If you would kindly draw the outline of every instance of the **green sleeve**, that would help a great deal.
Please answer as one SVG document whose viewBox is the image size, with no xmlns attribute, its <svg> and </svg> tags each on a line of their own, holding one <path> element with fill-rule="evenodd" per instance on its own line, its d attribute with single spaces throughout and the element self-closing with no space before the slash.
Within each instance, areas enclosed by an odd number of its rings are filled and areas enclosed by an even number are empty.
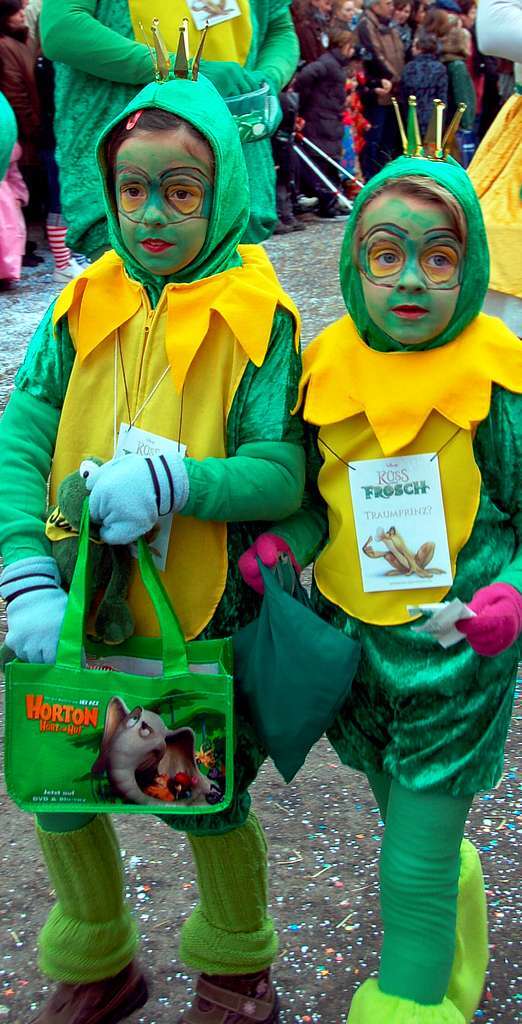
<svg viewBox="0 0 522 1024">
<path fill-rule="evenodd" d="M 190 496 L 182 514 L 203 519 L 230 522 L 283 519 L 299 507 L 303 493 L 304 475 L 303 429 L 299 419 L 290 415 L 296 400 L 301 367 L 300 355 L 295 349 L 293 319 L 287 312 L 280 310 L 276 313 L 269 349 L 263 365 L 259 368 L 249 364 L 236 394 L 227 425 L 227 459 L 186 460 L 190 484 Z"/>
<path fill-rule="evenodd" d="M 491 498 L 506 516 L 506 530 L 512 529 L 514 535 L 515 551 L 512 560 L 494 581 L 510 584 L 522 594 L 522 396 L 497 387 L 493 391 L 490 413 L 487 420 L 478 428 L 476 442 L 476 456 L 483 479 L 483 484 Z"/>
<path fill-rule="evenodd" d="M 58 409 L 62 407 L 75 357 L 75 351 L 69 334 L 66 317 L 54 327 L 52 321 L 54 302 L 47 311 L 35 332 L 29 345 L 24 361 L 17 374 L 15 383 L 18 390 L 26 392 Z"/>
<path fill-rule="evenodd" d="M 75 355 L 65 319 L 54 329 L 52 322 L 52 305 L 43 318 L 30 343 L 23 363 L 16 376 L 16 387 L 0 423 L 0 548 L 4 562 L 8 564 L 21 558 L 50 553 L 50 547 L 43 531 L 47 506 L 47 486 L 61 411 Z"/>
<path fill-rule="evenodd" d="M 278 94 L 292 77 L 297 67 L 299 56 L 299 45 L 297 37 L 289 10 L 285 10 L 269 21 L 267 34 L 261 46 L 256 63 L 255 70 L 262 72 L 273 85 Z"/>
<path fill-rule="evenodd" d="M 96 18 L 97 0 L 45 0 L 40 19 L 40 31 L 43 51 L 49 59 L 64 63 L 74 68 L 99 78 L 114 82 L 133 84 L 147 84 L 151 79 L 151 59 L 146 46 L 124 36 L 101 24 Z"/>
<path fill-rule="evenodd" d="M 305 463 L 304 451 L 296 445 L 285 442 L 260 442 L 240 447 L 235 456 L 223 459 L 187 460 L 190 484 L 190 496 L 182 514 L 206 520 L 238 522 L 247 522 L 284 519 L 299 507 L 303 495 Z"/>
<path fill-rule="evenodd" d="M 304 496 L 301 508 L 294 514 L 282 522 L 276 524 L 272 532 L 278 535 L 287 542 L 298 564 L 303 568 L 315 559 L 320 550 L 324 547 L 328 537 L 328 528 L 327 507 L 319 492 L 317 484 L 318 474 L 322 464 L 317 445 L 317 428 L 306 427 L 306 483 Z"/>
<path fill-rule="evenodd" d="M 45 516 L 47 505 L 47 486 L 60 416 L 60 410 L 24 391 L 15 390 L 0 422 L 0 549 L 5 565 L 23 558 L 50 554 L 50 545 L 45 536 Z"/>
</svg>

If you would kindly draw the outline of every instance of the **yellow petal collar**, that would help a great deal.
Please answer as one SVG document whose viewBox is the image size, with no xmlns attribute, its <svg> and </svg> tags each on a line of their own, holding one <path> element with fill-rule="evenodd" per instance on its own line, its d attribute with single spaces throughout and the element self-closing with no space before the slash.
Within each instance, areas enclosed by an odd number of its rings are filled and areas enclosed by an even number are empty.
<svg viewBox="0 0 522 1024">
<path fill-rule="evenodd" d="M 399 451 L 415 438 L 432 411 L 436 410 L 457 426 L 469 430 L 489 414 L 492 382 L 514 392 L 522 393 L 522 344 L 499 319 L 480 314 L 458 337 L 441 348 L 420 352 L 413 351 L 384 353 L 372 350 L 363 342 L 350 317 L 346 316 L 325 330 L 305 351 L 303 357 L 304 371 L 300 386 L 298 408 L 304 398 L 304 419 L 316 425 L 332 424 L 365 412 L 385 455 Z"/>
<path fill-rule="evenodd" d="M 294 318 L 296 346 L 299 338 L 300 318 L 296 307 L 284 291 L 266 254 L 259 245 L 239 246 L 242 265 L 211 277 L 185 284 L 168 283 L 164 289 L 167 305 L 167 329 L 165 343 L 176 389 L 181 391 L 188 369 L 209 329 L 212 315 L 219 315 L 227 324 L 249 358 L 258 366 L 262 364 L 269 344 L 273 319 L 278 305 L 290 312 Z M 143 301 L 143 287 L 127 276 L 122 259 L 113 251 L 109 251 L 66 287 L 57 300 L 53 314 L 54 324 L 67 314 L 71 336 L 81 363 L 99 345 L 138 311 Z"/>
</svg>

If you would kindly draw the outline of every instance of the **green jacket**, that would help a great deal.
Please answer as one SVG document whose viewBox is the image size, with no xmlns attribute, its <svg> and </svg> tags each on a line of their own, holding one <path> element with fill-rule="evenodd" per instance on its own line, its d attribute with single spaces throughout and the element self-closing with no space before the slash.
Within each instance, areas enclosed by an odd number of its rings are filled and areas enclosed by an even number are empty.
<svg viewBox="0 0 522 1024">
<path fill-rule="evenodd" d="M 147 46 L 134 40 L 127 0 L 44 0 L 40 26 L 44 54 L 56 63 L 55 101 L 56 105 L 55 127 L 63 215 L 69 229 L 68 241 L 71 246 L 94 258 L 108 247 L 104 207 L 94 153 L 96 140 L 103 126 L 113 119 L 135 95 L 137 88 L 152 80 L 152 66 Z M 246 69 L 268 80 L 277 94 L 290 79 L 297 64 L 299 49 L 288 7 L 288 0 L 251 0 L 253 36 Z M 275 222 L 275 178 L 270 139 L 244 146 L 252 194 L 251 217 L 243 241 L 259 242 L 270 235 Z M 206 63 L 205 74 L 214 80 L 223 95 L 227 94 L 219 64 Z M 245 79 L 240 91 L 248 92 L 252 87 L 244 75 Z"/>
</svg>

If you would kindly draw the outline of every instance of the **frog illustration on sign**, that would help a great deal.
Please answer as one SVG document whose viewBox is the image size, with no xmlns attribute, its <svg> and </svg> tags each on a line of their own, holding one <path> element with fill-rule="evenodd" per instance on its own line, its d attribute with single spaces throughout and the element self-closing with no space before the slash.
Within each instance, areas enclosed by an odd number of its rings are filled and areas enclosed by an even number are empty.
<svg viewBox="0 0 522 1024">
<path fill-rule="evenodd" d="M 384 558 L 392 568 L 385 573 L 386 576 L 410 575 L 415 574 L 423 578 L 430 578 L 435 575 L 443 575 L 443 570 L 433 567 L 427 568 L 434 557 L 435 549 L 435 544 L 430 541 L 423 543 L 416 553 L 412 552 L 402 536 L 394 526 L 390 526 L 387 532 L 381 529 L 376 532 L 376 540 L 384 544 L 387 550 L 383 551 L 375 550 L 371 544 L 373 537 L 369 537 L 362 548 L 364 554 L 373 559 Z"/>
</svg>

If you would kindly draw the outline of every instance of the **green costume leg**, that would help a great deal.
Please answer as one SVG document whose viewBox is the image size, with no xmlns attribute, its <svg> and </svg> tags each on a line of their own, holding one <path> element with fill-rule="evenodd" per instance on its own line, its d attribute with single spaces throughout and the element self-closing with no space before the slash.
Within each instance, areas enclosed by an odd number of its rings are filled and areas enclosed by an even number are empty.
<svg viewBox="0 0 522 1024">
<path fill-rule="evenodd" d="M 108 815 L 73 816 L 82 826 L 71 830 L 68 822 L 64 824 L 62 815 L 41 815 L 38 822 L 37 834 L 57 897 L 57 902 L 40 934 L 39 943 L 40 950 L 39 963 L 43 972 L 56 981 L 86 984 L 115 976 L 133 959 L 138 943 L 137 932 L 123 897 L 123 873 L 118 842 Z"/>
<path fill-rule="evenodd" d="M 384 992 L 423 1004 L 439 1004 L 446 993 L 454 957 L 460 850 L 470 799 L 407 790 L 394 780 L 391 786 L 380 866 L 382 911 L 384 932 L 379 979 L 379 987 Z"/>
<path fill-rule="evenodd" d="M 381 860 L 381 898 L 384 934 L 379 981 L 371 980 L 365 983 L 355 995 L 348 1019 L 350 1024 L 442 1024 L 464 1024 L 464 1017 L 455 1004 L 445 996 L 454 959 L 457 900 L 461 841 L 471 799 L 409 791 L 393 780 L 386 805 L 386 788 L 384 776 L 370 779 L 386 817 L 386 827 Z"/>
<path fill-rule="evenodd" d="M 377 802 L 381 815 L 383 821 L 386 822 L 390 792 L 392 783 L 392 777 L 384 773 L 372 772 L 368 771 L 367 774 L 369 784 Z"/>
<path fill-rule="evenodd" d="M 271 966 L 277 951 L 277 940 L 272 919 L 267 914 L 267 843 L 261 827 L 255 815 L 251 811 L 244 825 L 228 833 L 211 837 L 189 837 L 197 868 L 200 902 L 181 929 L 180 957 L 190 967 L 211 975 L 229 975 L 252 974 Z"/>
<path fill-rule="evenodd" d="M 470 841 L 464 837 L 460 850 L 460 869 L 458 887 L 456 931 L 456 950 L 447 995 L 453 1004 L 460 1010 L 466 1021 L 470 1021 L 479 1005 L 484 988 L 488 959 L 487 905 L 481 865 L 478 852 Z M 368 772 L 368 779 L 384 820 L 386 819 L 391 782 L 391 777 L 382 773 Z"/>
<path fill-rule="evenodd" d="M 449 998 L 460 1010 L 466 1021 L 470 1021 L 479 1005 L 484 988 L 488 959 L 488 935 L 486 898 L 480 858 L 476 849 L 469 840 L 464 839 L 460 850 L 461 858 L 457 907 L 456 950 L 447 994 Z"/>
</svg>

